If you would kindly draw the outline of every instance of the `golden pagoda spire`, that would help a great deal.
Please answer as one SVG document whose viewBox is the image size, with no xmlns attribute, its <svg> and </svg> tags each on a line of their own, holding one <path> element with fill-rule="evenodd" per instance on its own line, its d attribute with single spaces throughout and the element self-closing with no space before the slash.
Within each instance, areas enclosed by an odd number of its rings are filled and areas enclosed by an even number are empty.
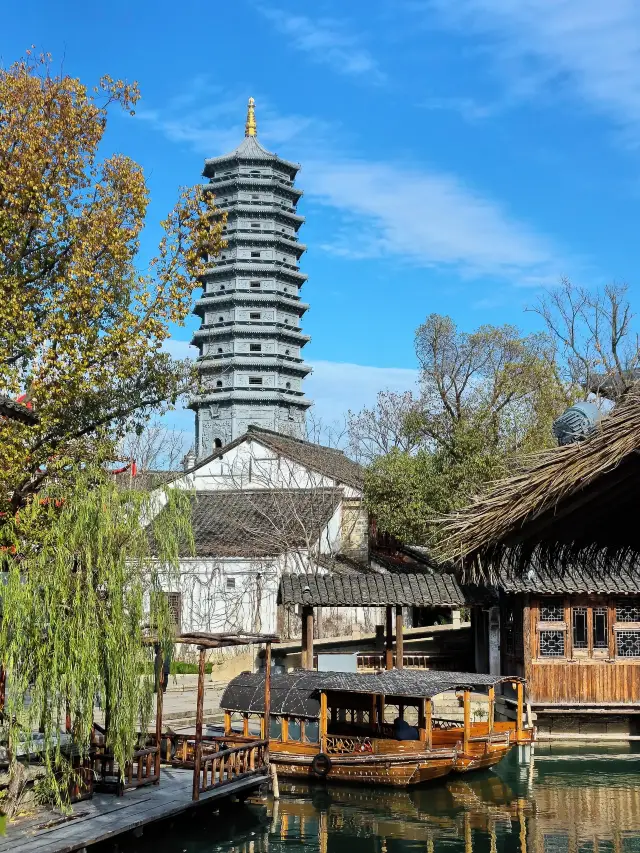
<svg viewBox="0 0 640 853">
<path fill-rule="evenodd" d="M 257 126 L 255 116 L 255 102 L 253 97 L 250 97 L 248 101 L 247 116 L 245 127 L 245 136 L 248 137 L 257 135 Z"/>
</svg>

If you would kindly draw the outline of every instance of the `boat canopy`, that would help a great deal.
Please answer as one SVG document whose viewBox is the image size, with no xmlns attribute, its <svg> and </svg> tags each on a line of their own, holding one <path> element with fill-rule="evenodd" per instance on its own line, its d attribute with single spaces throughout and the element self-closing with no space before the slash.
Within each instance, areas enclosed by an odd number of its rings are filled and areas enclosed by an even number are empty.
<svg viewBox="0 0 640 853">
<path fill-rule="evenodd" d="M 389 696 L 414 699 L 431 698 L 446 691 L 491 687 L 500 682 L 523 682 L 520 677 L 473 673 L 426 670 L 392 670 L 374 674 L 333 672 L 304 671 L 271 675 L 271 714 L 318 718 L 320 713 L 320 693 L 340 692 Z M 254 673 L 245 672 L 232 679 L 227 686 L 221 699 L 220 706 L 226 711 L 249 713 L 264 713 L 264 672 Z"/>
</svg>

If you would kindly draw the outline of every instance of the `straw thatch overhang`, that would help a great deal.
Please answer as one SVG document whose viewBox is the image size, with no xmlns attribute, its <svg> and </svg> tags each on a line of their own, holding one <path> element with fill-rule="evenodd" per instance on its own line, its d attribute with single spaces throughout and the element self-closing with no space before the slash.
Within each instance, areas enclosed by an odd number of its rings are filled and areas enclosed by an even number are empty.
<svg viewBox="0 0 640 853">
<path fill-rule="evenodd" d="M 601 421 L 596 432 L 584 442 L 557 448 L 534 457 L 521 471 L 497 484 L 463 510 L 435 522 L 441 536 L 440 554 L 455 561 L 473 576 L 494 580 L 500 571 L 527 572 L 534 558 L 537 565 L 558 573 L 572 567 L 594 567 L 603 572 L 624 564 L 627 570 L 640 569 L 640 530 L 636 509 L 640 502 L 640 394 L 636 390 L 626 401 Z"/>
</svg>

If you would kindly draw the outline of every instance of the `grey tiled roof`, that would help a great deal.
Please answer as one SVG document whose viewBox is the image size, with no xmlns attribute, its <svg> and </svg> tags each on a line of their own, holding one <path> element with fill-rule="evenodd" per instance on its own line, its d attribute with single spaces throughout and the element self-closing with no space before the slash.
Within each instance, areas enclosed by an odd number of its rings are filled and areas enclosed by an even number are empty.
<svg viewBox="0 0 640 853">
<path fill-rule="evenodd" d="M 198 557 L 264 557 L 277 555 L 288 549 L 301 548 L 318 537 L 335 512 L 343 494 L 337 489 L 293 489 L 281 490 L 263 489 L 259 490 L 243 490 L 198 492 L 193 496 L 192 521 L 196 552 Z"/>
<path fill-rule="evenodd" d="M 467 597 L 455 578 L 451 575 L 410 574 L 354 573 L 340 576 L 327 575 L 283 574 L 278 597 L 279 603 L 286 605 L 302 605 L 347 607 L 396 605 L 409 606 L 432 606 L 461 607 L 468 603 Z"/>
<path fill-rule="evenodd" d="M 39 422 L 39 417 L 30 408 L 3 395 L 0 395 L 0 416 L 26 424 L 32 425 Z"/>
<path fill-rule="evenodd" d="M 302 671 L 285 674 L 271 674 L 271 714 L 288 714 L 314 718 L 319 716 L 319 690 L 340 691 L 417 698 L 429 698 L 446 691 L 463 688 L 490 687 L 503 680 L 503 676 L 459 672 L 404 670 L 391 670 L 374 674 Z M 259 713 L 264 711 L 264 672 L 252 673 L 244 672 L 230 681 L 221 698 L 220 707 L 226 710 Z M 507 680 L 520 681 L 516 676 Z"/>
<path fill-rule="evenodd" d="M 245 136 L 241 143 L 232 151 L 227 154 L 205 160 L 205 175 L 207 175 L 207 167 L 225 162 L 229 160 L 238 159 L 272 161 L 278 161 L 292 169 L 298 170 L 301 165 L 281 159 L 275 154 L 270 152 L 261 145 L 256 136 Z"/>
<path fill-rule="evenodd" d="M 528 572 L 513 572 L 503 569 L 498 572 L 495 579 L 496 586 L 508 593 L 528 592 L 533 593 L 560 594 L 582 593 L 617 594 L 631 594 L 640 595 L 640 569 L 623 567 L 619 564 L 614 570 L 608 566 L 600 567 L 592 563 L 587 567 L 574 566 L 564 567 L 559 565 L 553 570 L 531 567 Z"/>
<path fill-rule="evenodd" d="M 258 440 L 264 445 L 298 463 L 341 483 L 361 489 L 364 483 L 364 470 L 362 466 L 347 457 L 342 451 L 291 437 L 269 430 L 250 425 L 247 435 Z"/>
</svg>

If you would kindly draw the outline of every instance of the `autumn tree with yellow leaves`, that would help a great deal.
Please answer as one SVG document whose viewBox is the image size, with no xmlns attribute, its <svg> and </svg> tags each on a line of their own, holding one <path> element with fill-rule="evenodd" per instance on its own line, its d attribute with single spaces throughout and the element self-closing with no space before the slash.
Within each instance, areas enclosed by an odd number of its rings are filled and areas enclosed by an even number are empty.
<svg viewBox="0 0 640 853">
<path fill-rule="evenodd" d="M 93 91 L 69 75 L 53 72 L 49 57 L 31 54 L 0 73 L 0 394 L 22 398 L 39 417 L 35 426 L 0 418 L 0 562 L 1 574 L 0 665 L 8 687 L 0 699 L 0 742 L 10 758 L 10 785 L 0 792 L 3 813 L 17 808 L 22 775 L 17 752 L 27 753 L 34 728 L 43 732 L 41 796 L 65 805 L 72 770 L 61 747 L 60 727 L 68 717 L 72 752 L 88 755 L 95 696 L 100 695 L 107 725 L 106 743 L 122 773 L 150 716 L 154 669 L 142 635 L 151 629 L 157 642 L 171 644 L 174 633 L 166 600 L 167 578 L 177 567 L 179 553 L 193 543 L 187 494 L 171 490 L 161 525 L 150 534 L 140 521 L 153 518 L 153 498 L 142 491 L 123 491 L 106 469 L 123 435 L 141 429 L 151 414 L 163 411 L 196 383 L 190 363 L 173 360 L 162 348 L 171 323 L 181 323 L 190 311 L 192 290 L 207 263 L 221 248 L 224 217 L 215 210 L 213 196 L 202 189 L 183 190 L 162 226 L 164 233 L 156 256 L 145 271 L 138 267 L 138 251 L 149 195 L 141 167 L 122 153 L 101 158 L 100 147 L 112 109 L 132 111 L 139 97 L 137 85 L 105 77 Z"/>
<path fill-rule="evenodd" d="M 188 363 L 174 360 L 161 348 L 169 333 L 169 323 L 181 323 L 189 313 L 193 286 L 209 258 L 221 248 L 224 217 L 215 215 L 213 196 L 200 188 L 183 189 L 173 210 L 162 223 L 164 233 L 156 256 L 146 270 L 138 269 L 137 256 L 150 194 L 141 167 L 123 153 L 100 158 L 100 147 L 111 110 L 133 111 L 140 94 L 136 84 L 104 77 L 92 91 L 76 78 L 53 72 L 50 58 L 28 52 L 25 58 L 0 71 L 0 394 L 23 395 L 40 417 L 35 427 L 0 420 L 0 502 L 14 510 L 24 505 L 52 475 L 58 479 L 72 464 L 95 459 L 99 440 L 103 449 L 129 431 L 141 428 L 151 413 L 172 405 L 196 379 Z"/>
</svg>

